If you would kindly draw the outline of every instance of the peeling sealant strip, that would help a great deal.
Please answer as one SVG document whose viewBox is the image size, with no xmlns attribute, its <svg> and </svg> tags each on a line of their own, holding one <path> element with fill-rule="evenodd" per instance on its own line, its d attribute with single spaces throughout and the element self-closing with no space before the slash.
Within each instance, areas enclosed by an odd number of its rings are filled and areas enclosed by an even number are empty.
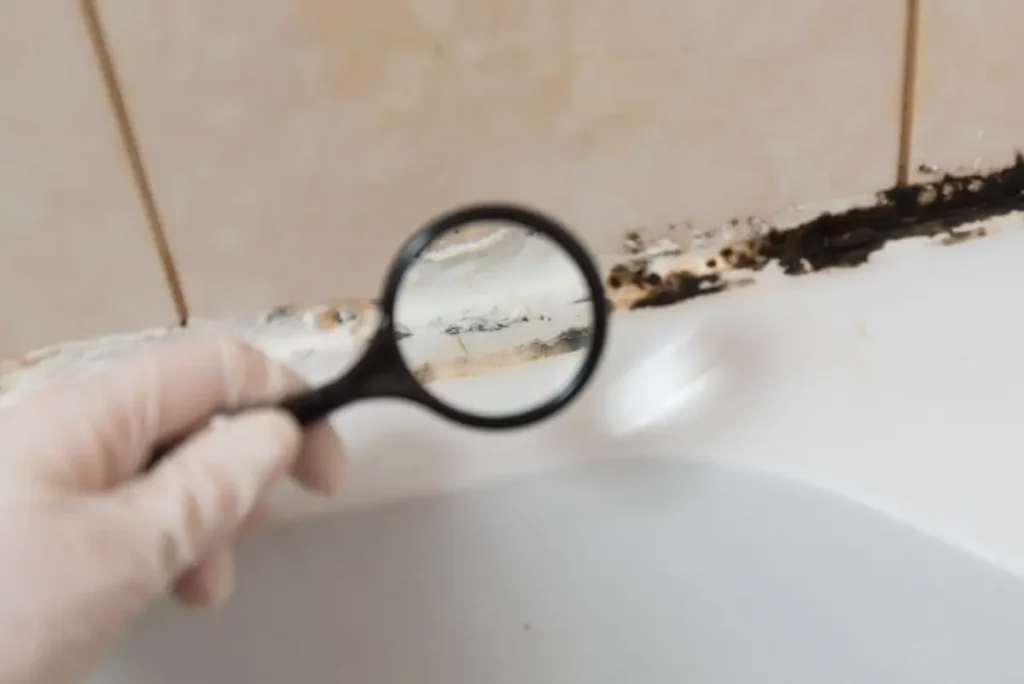
<svg viewBox="0 0 1024 684">
<path fill-rule="evenodd" d="M 427 382 L 464 377 L 574 351 L 587 344 L 590 306 L 585 287 L 575 268 L 545 238 L 507 229 L 469 235 L 467 239 L 439 247 L 410 271 L 400 294 L 395 316 L 403 353 L 419 380 Z M 0 368 L 0 406 L 9 405 L 35 389 L 60 379 L 92 374 L 114 361 L 161 342 L 201 334 L 228 334 L 245 340 L 314 382 L 322 382 L 352 365 L 378 326 L 379 314 L 372 301 L 360 299 L 301 310 L 276 309 L 257 318 L 190 322 L 188 328 L 165 328 L 62 344 L 36 351 Z"/>
<path fill-rule="evenodd" d="M 417 375 L 426 382 L 479 374 L 578 349 L 586 340 L 585 306 L 576 300 L 563 270 L 539 267 L 544 262 L 529 250 L 537 245 L 496 230 L 470 232 L 434 251 L 416 278 L 416 291 L 406 303 L 407 335 L 416 340 Z M 0 407 L 12 403 L 34 389 L 61 378 L 85 375 L 155 342 L 186 335 L 225 333 L 244 338 L 276 359 L 290 365 L 312 381 L 321 381 L 354 362 L 377 322 L 375 303 L 367 299 L 353 299 L 303 310 L 276 309 L 257 318 L 213 321 L 193 320 L 187 328 L 166 328 L 57 345 L 36 351 L 14 361 L 0 362 Z M 871 206 L 878 198 L 864 197 L 791 208 L 771 222 L 752 218 L 701 231 L 688 226 L 648 245 L 637 233 L 626 234 L 625 253 L 601 260 L 610 282 L 625 263 L 630 275 L 643 274 L 645 282 L 628 282 L 609 288 L 607 295 L 614 311 L 628 310 L 651 299 L 652 283 L 661 283 L 682 273 L 691 280 L 692 290 L 662 303 L 675 303 L 703 294 L 744 287 L 784 276 L 779 264 L 755 264 L 743 250 L 774 232 L 786 235 L 786 224 L 798 228 L 810 219 Z M 950 245 L 1003 230 L 1024 228 L 1024 213 L 1008 210 L 1000 214 L 989 211 L 986 220 L 947 222 L 885 247 L 886 251 L 937 244 Z M 475 308 L 454 307 L 451 293 L 465 293 L 466 278 L 474 273 L 491 274 L 490 283 L 502 292 L 484 291 Z M 531 317 L 533 305 L 549 312 Z"/>
</svg>

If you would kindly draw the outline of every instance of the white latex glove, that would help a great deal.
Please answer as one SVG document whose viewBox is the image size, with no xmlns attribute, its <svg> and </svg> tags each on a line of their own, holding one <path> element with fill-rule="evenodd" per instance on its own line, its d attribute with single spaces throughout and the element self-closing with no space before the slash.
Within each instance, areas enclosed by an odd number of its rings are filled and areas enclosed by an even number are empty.
<svg viewBox="0 0 1024 684">
<path fill-rule="evenodd" d="M 257 524 L 265 514 L 267 488 L 290 473 L 306 488 L 325 494 L 333 492 L 342 478 L 343 458 L 336 437 L 327 424 L 304 433 L 288 415 L 275 410 L 252 410 L 203 428 L 215 414 L 273 400 L 303 387 L 301 379 L 254 349 L 232 341 L 205 338 L 168 345 L 89 380 L 44 389 L 11 408 L 0 410 L 0 681 L 9 684 L 64 684 L 88 673 L 105 650 L 113 646 L 133 618 L 170 591 L 189 605 L 211 605 L 225 600 L 234 585 L 230 547 L 238 535 Z M 179 446 L 148 475 L 137 474 L 155 446 L 192 429 L 202 430 Z"/>
</svg>

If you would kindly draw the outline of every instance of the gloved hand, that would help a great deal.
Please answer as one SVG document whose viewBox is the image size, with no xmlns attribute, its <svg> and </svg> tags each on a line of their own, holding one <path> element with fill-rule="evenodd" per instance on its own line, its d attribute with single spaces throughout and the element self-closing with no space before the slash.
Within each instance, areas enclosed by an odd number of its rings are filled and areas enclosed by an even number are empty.
<svg viewBox="0 0 1024 684">
<path fill-rule="evenodd" d="M 208 424 L 216 414 L 276 400 L 305 386 L 299 377 L 249 346 L 220 339 L 197 339 L 165 346 L 88 380 L 51 386 L 0 412 L 0 682 L 55 684 L 73 681 L 88 672 L 138 614 L 169 591 L 187 604 L 202 606 L 223 602 L 233 587 L 232 543 L 265 517 L 268 487 L 290 474 L 307 489 L 324 494 L 335 492 L 343 474 L 343 459 L 337 439 L 327 423 L 304 433 L 287 414 L 274 410 L 254 410 Z M 147 475 L 137 475 L 154 447 L 191 430 L 199 429 Z"/>
</svg>

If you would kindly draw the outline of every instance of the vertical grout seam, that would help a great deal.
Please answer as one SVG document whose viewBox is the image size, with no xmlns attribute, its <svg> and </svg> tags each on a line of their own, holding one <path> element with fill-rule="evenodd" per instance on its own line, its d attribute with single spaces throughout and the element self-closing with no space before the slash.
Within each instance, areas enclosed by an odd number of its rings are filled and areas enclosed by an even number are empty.
<svg viewBox="0 0 1024 684">
<path fill-rule="evenodd" d="M 906 17 L 903 52 L 901 102 L 900 109 L 900 125 L 897 166 L 897 185 L 904 186 L 910 182 L 910 172 L 913 150 L 913 131 L 915 123 L 919 48 L 920 18 L 920 0 L 906 0 Z"/>
<path fill-rule="evenodd" d="M 106 91 L 115 117 L 118 130 L 143 207 L 152 242 L 157 252 L 166 283 L 169 289 L 179 326 L 185 326 L 190 316 L 180 277 L 163 225 L 152 188 L 140 151 L 137 138 L 129 116 L 126 103 L 96 4 L 96 0 L 80 0 L 83 16 L 98 62 Z"/>
</svg>

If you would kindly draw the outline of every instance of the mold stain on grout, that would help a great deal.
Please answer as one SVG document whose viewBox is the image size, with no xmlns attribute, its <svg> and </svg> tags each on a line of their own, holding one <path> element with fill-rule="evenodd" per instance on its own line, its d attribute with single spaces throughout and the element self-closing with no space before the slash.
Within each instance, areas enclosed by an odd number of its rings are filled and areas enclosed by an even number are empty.
<svg viewBox="0 0 1024 684">
<path fill-rule="evenodd" d="M 695 267 L 657 270 L 639 245 L 631 250 L 640 255 L 628 258 L 610 268 L 606 283 L 617 309 L 634 309 L 669 305 L 754 284 L 754 275 L 774 263 L 785 275 L 796 276 L 833 268 L 852 268 L 866 264 L 870 256 L 892 242 L 909 238 L 936 238 L 939 245 L 954 245 L 989 234 L 984 226 L 970 228 L 966 226 L 1024 209 L 1024 156 L 1018 154 L 1013 165 L 987 173 L 945 175 L 934 181 L 897 186 L 877 194 L 875 204 L 834 213 L 825 212 L 812 219 L 788 228 L 769 227 L 761 234 L 729 243 Z M 636 233 L 629 233 L 626 244 L 636 245 Z"/>
</svg>

